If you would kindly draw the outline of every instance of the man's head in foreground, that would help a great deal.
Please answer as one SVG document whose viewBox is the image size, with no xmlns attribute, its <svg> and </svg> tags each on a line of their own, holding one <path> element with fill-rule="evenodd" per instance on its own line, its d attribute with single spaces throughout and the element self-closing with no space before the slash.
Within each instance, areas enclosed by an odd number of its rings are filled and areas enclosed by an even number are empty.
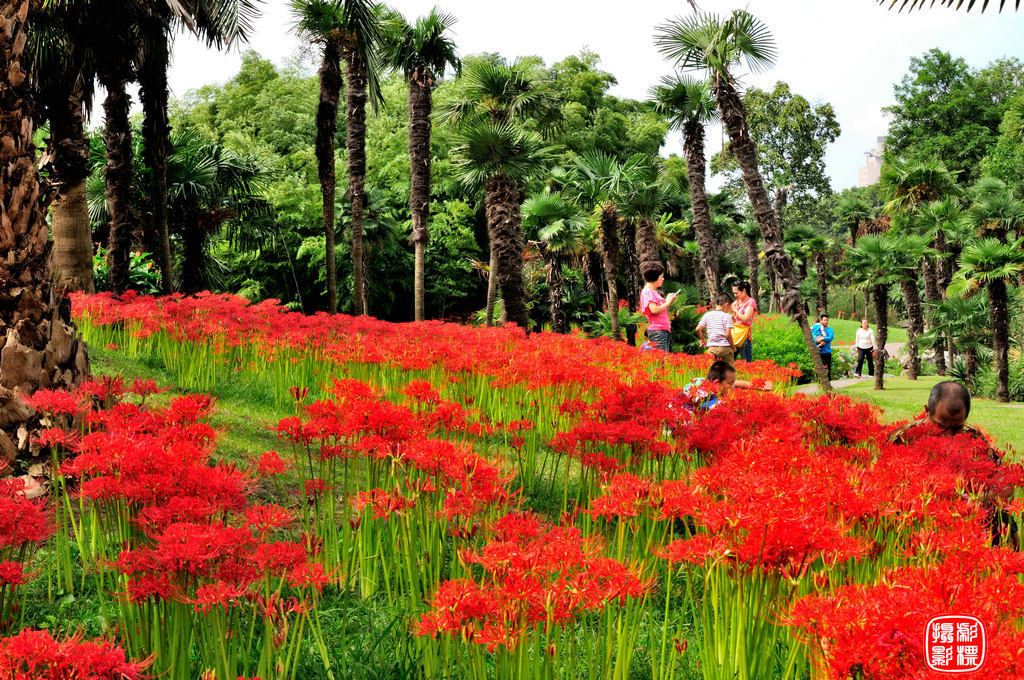
<svg viewBox="0 0 1024 680">
<path fill-rule="evenodd" d="M 946 432 L 957 433 L 963 430 L 970 412 L 971 402 L 970 392 L 961 384 L 953 381 L 944 381 L 935 385 L 930 394 L 926 407 L 928 419 Z"/>
</svg>

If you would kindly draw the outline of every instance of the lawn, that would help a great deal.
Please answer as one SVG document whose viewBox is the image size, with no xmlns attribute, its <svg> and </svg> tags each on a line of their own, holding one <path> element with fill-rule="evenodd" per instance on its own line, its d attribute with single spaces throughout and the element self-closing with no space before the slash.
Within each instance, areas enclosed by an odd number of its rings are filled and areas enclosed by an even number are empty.
<svg viewBox="0 0 1024 680">
<path fill-rule="evenodd" d="M 873 390 L 873 381 L 865 380 L 849 387 L 843 388 L 841 392 L 875 404 L 883 410 L 885 418 L 890 421 L 910 418 L 923 411 L 930 389 L 943 378 L 931 376 L 912 381 L 905 378 L 887 377 L 884 391 Z M 1019 454 L 1024 448 L 1024 403 L 1004 404 L 981 398 L 973 400 L 969 423 L 991 434 L 1003 447 L 1012 448 Z"/>
<path fill-rule="evenodd" d="M 834 344 L 841 346 L 849 346 L 853 345 L 857 328 L 859 328 L 859 321 L 848 319 L 838 319 L 832 318 L 829 323 L 835 330 L 836 339 Z M 906 329 L 901 327 L 890 325 L 888 331 L 887 343 L 904 343 L 908 341 Z M 877 326 L 873 324 L 872 327 L 875 331 L 877 337 Z"/>
</svg>

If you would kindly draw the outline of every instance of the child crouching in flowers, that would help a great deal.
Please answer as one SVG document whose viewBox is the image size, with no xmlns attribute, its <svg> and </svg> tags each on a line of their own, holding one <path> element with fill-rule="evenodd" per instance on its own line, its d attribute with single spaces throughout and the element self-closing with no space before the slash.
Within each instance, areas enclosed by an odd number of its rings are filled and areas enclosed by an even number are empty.
<svg viewBox="0 0 1024 680">
<path fill-rule="evenodd" d="M 712 409 L 735 388 L 772 390 L 772 382 L 766 382 L 763 387 L 758 388 L 750 381 L 737 379 L 737 373 L 734 366 L 724 360 L 717 360 L 711 365 L 705 378 L 695 378 L 682 389 L 683 407 L 692 412 L 706 412 Z"/>
</svg>

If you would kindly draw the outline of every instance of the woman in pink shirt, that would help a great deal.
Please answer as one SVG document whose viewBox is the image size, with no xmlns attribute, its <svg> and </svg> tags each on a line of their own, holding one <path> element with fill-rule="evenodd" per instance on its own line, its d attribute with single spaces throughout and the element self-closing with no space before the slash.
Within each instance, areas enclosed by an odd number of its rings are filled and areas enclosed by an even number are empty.
<svg viewBox="0 0 1024 680">
<path fill-rule="evenodd" d="M 737 349 L 737 358 L 747 361 L 752 361 L 752 326 L 754 319 L 758 312 L 757 301 L 749 295 L 751 288 L 747 281 L 738 281 L 733 283 L 732 288 L 734 300 L 732 307 L 735 326 L 747 328 L 747 336 Z"/>
<path fill-rule="evenodd" d="M 648 324 L 646 335 L 652 345 L 666 352 L 671 352 L 670 338 L 671 332 L 671 325 L 668 310 L 677 297 L 679 293 L 670 293 L 667 297 L 663 297 L 659 291 L 664 283 L 664 269 L 659 263 L 644 269 L 643 274 L 646 284 L 640 295 L 640 311 L 647 318 Z"/>
</svg>

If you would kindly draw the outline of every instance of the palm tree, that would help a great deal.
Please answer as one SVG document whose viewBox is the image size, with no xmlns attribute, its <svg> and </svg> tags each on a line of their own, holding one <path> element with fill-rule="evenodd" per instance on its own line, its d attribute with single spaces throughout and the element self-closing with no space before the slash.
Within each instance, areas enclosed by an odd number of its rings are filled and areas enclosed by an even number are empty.
<svg viewBox="0 0 1024 680">
<path fill-rule="evenodd" d="M 262 195 L 265 189 L 265 171 L 254 158 L 233 152 L 217 144 L 209 143 L 190 130 L 183 130 L 172 137 L 172 153 L 168 159 L 168 207 L 169 223 L 179 231 L 182 244 L 180 272 L 180 289 L 186 293 L 194 293 L 214 287 L 218 277 L 218 264 L 210 254 L 210 241 L 226 226 L 234 226 L 230 236 L 235 245 L 248 245 L 260 241 L 251 231 L 260 224 L 258 218 L 266 216 L 269 207 Z"/>
<path fill-rule="evenodd" d="M 991 348 L 990 312 L 986 296 L 975 296 L 963 298 L 948 296 L 941 302 L 931 307 L 931 329 L 922 336 L 922 341 L 937 345 L 943 338 L 956 338 L 955 350 L 964 357 L 965 377 L 969 379 L 976 373 L 979 355 Z"/>
<path fill-rule="evenodd" d="M 550 159 L 550 153 L 539 134 L 526 130 L 512 122 L 501 123 L 488 120 L 480 120 L 461 126 L 457 145 L 452 151 L 454 166 L 463 183 L 472 190 L 482 187 L 485 193 L 485 208 L 494 262 L 492 274 L 500 288 L 507 320 L 528 330 L 529 323 L 522 269 L 524 244 L 521 223 L 522 188 L 527 179 L 535 175 Z"/>
<path fill-rule="evenodd" d="M 50 247 L 44 208 L 36 167 L 31 90 L 33 80 L 29 70 L 27 25 L 34 17 L 35 4 L 29 0 L 10 0 L 0 5 L 0 88 L 0 223 L 0 297 L 4 302 L 0 307 L 0 326 L 3 330 L 4 350 L 0 368 L 0 452 L 12 457 L 27 450 L 31 438 L 16 433 L 34 414 L 15 393 L 30 394 L 42 386 L 58 388 L 76 384 L 88 374 L 89 367 L 85 344 L 77 339 L 68 304 L 59 290 L 51 288 L 48 261 Z M 26 362 L 24 356 L 44 357 Z"/>
<path fill-rule="evenodd" d="M 905 9 L 911 11 L 933 5 L 937 2 L 942 6 L 954 8 L 956 10 L 960 10 L 966 2 L 967 7 L 965 11 L 970 12 L 976 5 L 979 0 L 878 0 L 879 4 L 886 5 L 891 9 L 898 7 L 898 11 L 902 12 Z M 981 13 L 987 10 L 991 0 L 982 0 L 981 7 Z M 1002 12 L 1007 3 L 1007 0 L 998 0 L 999 12 Z M 1014 9 L 1019 11 L 1021 0 L 1014 0 Z"/>
<path fill-rule="evenodd" d="M 749 134 L 746 113 L 737 82 L 732 73 L 733 68 L 744 62 L 754 71 L 772 65 L 776 52 L 774 42 L 766 26 L 747 11 L 737 10 L 725 18 L 710 14 L 700 14 L 671 21 L 658 29 L 656 41 L 660 51 L 683 69 L 704 71 L 710 75 L 712 93 L 716 101 L 721 118 L 730 140 L 730 149 L 739 166 L 755 218 L 761 231 L 767 261 L 781 283 L 783 310 L 799 324 L 814 362 L 816 374 L 823 390 L 831 391 L 828 373 L 816 349 L 792 264 L 785 251 L 781 223 L 772 206 L 759 169 L 756 146 Z"/>
<path fill-rule="evenodd" d="M 837 221 L 848 229 L 850 233 L 850 246 L 856 246 L 861 224 L 874 218 L 875 216 L 870 204 L 865 200 L 859 197 L 851 195 L 845 195 L 838 199 L 834 212 Z"/>
<path fill-rule="evenodd" d="M 408 110 L 410 177 L 410 208 L 412 219 L 412 233 L 410 239 L 414 247 L 414 320 L 423 321 L 425 314 L 425 281 L 424 258 L 429 236 L 428 226 L 431 191 L 431 135 L 432 91 L 449 66 L 459 73 L 462 65 L 454 43 L 448 34 L 456 22 L 454 15 L 438 12 L 436 8 L 411 26 L 398 12 L 389 13 L 385 27 L 381 50 L 384 63 L 403 72 L 408 82 Z"/>
<path fill-rule="evenodd" d="M 960 193 L 955 177 L 940 160 L 915 161 L 896 161 L 887 162 L 882 168 L 879 184 L 887 200 L 883 210 L 888 214 L 913 214 L 924 204 L 948 196 L 954 196 Z"/>
<path fill-rule="evenodd" d="M 934 252 L 930 246 L 931 240 L 928 235 L 916 234 L 905 234 L 893 237 L 892 265 L 898 277 L 906 308 L 908 325 L 908 339 L 907 346 L 908 360 L 907 377 L 911 380 L 916 380 L 920 372 L 920 365 L 918 339 L 924 332 L 924 319 L 919 289 L 918 277 L 921 261 L 931 259 Z M 940 354 L 945 347 L 939 347 Z"/>
<path fill-rule="evenodd" d="M 892 285 L 899 282 L 900 278 L 894 267 L 895 258 L 893 237 L 886 235 L 870 235 L 859 239 L 856 247 L 849 248 L 846 253 L 845 265 L 855 285 L 862 289 L 870 291 L 875 308 L 877 328 L 877 345 L 879 349 L 879 359 L 875 374 L 875 390 L 884 390 L 884 354 L 888 333 L 888 305 L 889 291 Z"/>
<path fill-rule="evenodd" d="M 297 31 L 319 45 L 322 51 L 319 72 L 319 99 L 316 117 L 316 134 L 315 149 L 322 200 L 322 211 L 326 248 L 325 266 L 328 301 L 328 312 L 337 313 L 337 270 L 335 246 L 335 196 L 336 192 L 335 147 L 339 101 L 342 86 L 341 65 L 341 31 L 344 24 L 344 8 L 341 3 L 330 0 L 292 0 L 291 10 L 297 19 L 296 26 Z"/>
<path fill-rule="evenodd" d="M 630 174 L 636 171 L 639 159 L 632 159 L 628 165 L 621 164 L 609 154 L 595 151 L 575 157 L 570 182 L 577 199 L 583 206 L 596 212 L 599 229 L 599 237 L 607 294 L 607 305 L 612 337 L 618 339 L 620 335 L 617 310 L 619 305 L 618 281 L 621 247 L 619 235 L 620 199 L 624 195 L 623 186 Z"/>
<path fill-rule="evenodd" d="M 951 279 L 953 268 L 960 249 L 960 244 L 966 235 L 961 226 L 964 222 L 963 212 L 957 199 L 948 197 L 926 203 L 918 208 L 914 221 L 914 231 L 927 236 L 934 249 L 935 258 L 923 258 L 921 263 L 927 301 L 931 303 L 933 308 L 942 302 Z M 947 371 L 945 357 L 948 340 L 940 336 L 936 336 L 935 357 L 937 372 L 941 375 L 945 375 Z"/>
<path fill-rule="evenodd" d="M 991 317 L 993 351 L 995 355 L 997 386 L 996 399 L 1002 402 L 1009 402 L 1009 302 L 1008 285 L 1024 272 L 1024 239 L 1011 243 L 1006 243 L 996 238 L 984 237 L 965 245 L 960 257 L 960 268 L 956 273 L 949 288 L 949 294 L 958 297 L 965 297 L 973 294 L 984 286 L 988 294 Z"/>
<path fill-rule="evenodd" d="M 458 84 L 458 93 L 438 113 L 438 119 L 454 128 L 462 135 L 462 147 L 468 150 L 480 146 L 466 143 L 475 138 L 481 144 L 486 137 L 496 144 L 500 137 L 506 137 L 515 147 L 502 150 L 494 148 L 484 154 L 493 161 L 504 156 L 520 167 L 520 151 L 529 151 L 534 160 L 548 157 L 532 135 L 522 135 L 521 124 L 528 120 L 540 122 L 542 128 L 548 128 L 552 110 L 557 110 L 549 93 L 538 81 L 526 62 L 505 63 L 496 59 L 478 58 L 467 62 Z M 487 325 L 493 325 L 494 303 L 503 272 L 490 216 L 497 218 L 501 211 L 488 210 L 490 258 L 486 318 Z M 511 266 L 511 251 L 518 242 L 521 256 L 522 236 L 517 212 L 515 227 L 511 230 L 518 234 L 516 239 L 504 241 L 507 254 L 505 264 Z M 504 270 L 512 285 L 518 285 L 521 293 L 521 260 L 516 264 L 520 271 L 514 275 Z M 511 180 L 524 180 L 530 173 L 517 166 Z M 506 317 L 510 308 L 505 305 Z M 502 290 L 503 301 L 507 294 Z"/>
<path fill-rule="evenodd" d="M 583 240 L 586 221 L 578 206 L 558 192 L 545 192 L 532 195 L 523 203 L 522 210 L 523 225 L 530 241 L 537 249 L 545 263 L 547 281 L 549 289 L 551 325 L 554 332 L 566 334 L 569 330 L 569 324 L 563 304 L 565 289 L 563 269 L 567 258 L 583 251 Z"/>
<path fill-rule="evenodd" d="M 52 158 L 51 177 L 56 190 L 52 207 L 53 256 L 53 282 L 58 289 L 95 292 L 93 273 L 93 244 L 86 197 L 86 182 L 89 175 L 89 146 L 85 131 L 86 112 L 91 109 L 94 77 L 94 65 L 88 42 L 81 33 L 83 3 L 69 3 L 61 6 L 54 4 L 45 6 L 35 15 L 31 37 L 32 60 L 38 85 L 38 97 L 43 119 L 49 121 L 48 156 Z"/>
<path fill-rule="evenodd" d="M 369 99 L 375 107 L 382 100 L 376 71 L 379 67 L 377 53 L 381 31 L 376 5 L 370 0 L 335 0 L 343 9 L 344 22 L 340 29 L 341 58 L 345 61 L 346 95 L 346 138 L 348 185 L 348 195 L 351 213 L 351 253 L 353 261 L 353 312 L 356 316 L 370 313 L 368 308 L 363 235 L 363 225 L 366 202 L 365 192 L 366 156 L 365 149 L 366 127 L 366 105 Z"/>
<path fill-rule="evenodd" d="M 668 118 L 670 125 L 683 133 L 683 147 L 687 162 L 687 169 L 695 235 L 701 251 L 701 261 L 711 301 L 716 298 L 720 288 L 720 274 L 718 270 L 718 247 L 711 228 L 711 215 L 705 186 L 706 160 L 704 148 L 705 126 L 717 121 L 717 111 L 707 83 L 690 78 L 676 75 L 662 78 L 661 83 L 652 90 L 656 110 Z"/>
<path fill-rule="evenodd" d="M 829 304 L 828 306 L 829 281 L 831 274 L 829 261 L 833 255 L 835 248 L 834 242 L 829 238 L 820 234 L 816 234 L 807 240 L 807 250 L 814 262 L 817 282 L 817 298 L 816 311 L 818 315 L 828 314 Z"/>
<path fill-rule="evenodd" d="M 150 201 L 152 221 L 147 245 L 156 251 L 162 277 L 162 286 L 165 293 L 171 292 L 173 264 L 167 218 L 167 161 L 171 151 L 170 128 L 168 120 L 168 76 L 171 37 L 176 30 L 187 29 L 211 47 L 222 49 L 246 38 L 259 11 L 255 0 L 179 0 L 175 2 L 158 3 L 142 15 L 140 22 L 142 33 L 142 53 L 138 71 L 140 94 L 144 115 L 142 130 L 144 142 L 144 160 L 150 171 Z"/>
</svg>

